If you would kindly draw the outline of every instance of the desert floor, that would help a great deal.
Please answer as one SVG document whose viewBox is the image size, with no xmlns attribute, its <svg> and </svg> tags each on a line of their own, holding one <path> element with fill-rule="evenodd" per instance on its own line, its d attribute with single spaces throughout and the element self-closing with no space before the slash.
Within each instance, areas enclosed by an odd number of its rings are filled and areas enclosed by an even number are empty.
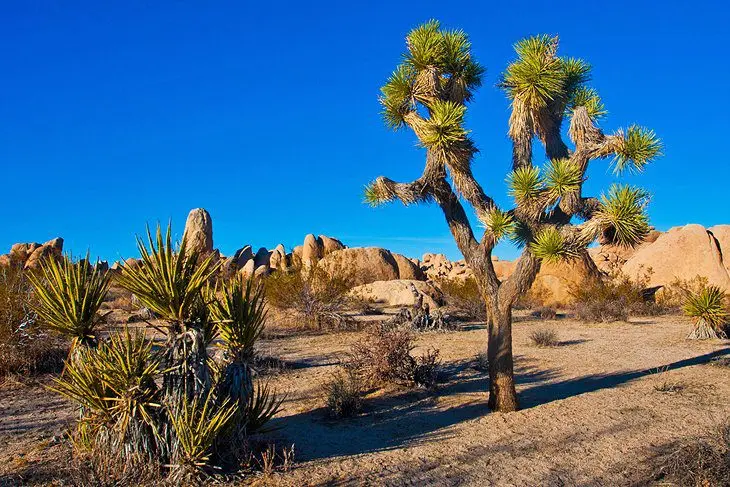
<svg viewBox="0 0 730 487">
<path fill-rule="evenodd" d="M 353 419 L 329 420 L 323 405 L 321 386 L 362 332 L 312 333 L 273 332 L 261 345 L 261 353 L 283 359 L 288 367 L 270 377 L 277 390 L 288 393 L 283 410 L 273 422 L 281 429 L 271 435 L 281 445 L 295 444 L 296 462 L 293 469 L 265 481 L 285 485 L 489 485 L 509 486 L 558 485 L 642 485 L 661 457 L 679 441 L 707 433 L 730 418 L 730 369 L 709 364 L 714 358 L 730 354 L 730 341 L 698 342 L 684 340 L 691 325 L 686 319 L 675 316 L 632 318 L 630 323 L 584 324 L 565 318 L 544 321 L 520 312 L 515 318 L 514 337 L 518 393 L 522 410 L 508 414 L 490 413 L 486 405 L 487 375 L 475 369 L 475 358 L 486 342 L 486 328 L 475 323 L 453 332 L 420 334 L 417 348 L 438 347 L 443 363 L 440 387 L 434 392 L 393 387 L 367 395 L 362 413 Z M 0 485 L 55 483 L 70 459 L 62 434 L 75 414 L 70 404 L 42 387 L 50 382 L 46 379 L 26 385 L 7 381 L 0 392 Z M 537 348 L 530 343 L 530 332 L 547 327 L 557 331 L 562 344 L 553 348 Z"/>
</svg>

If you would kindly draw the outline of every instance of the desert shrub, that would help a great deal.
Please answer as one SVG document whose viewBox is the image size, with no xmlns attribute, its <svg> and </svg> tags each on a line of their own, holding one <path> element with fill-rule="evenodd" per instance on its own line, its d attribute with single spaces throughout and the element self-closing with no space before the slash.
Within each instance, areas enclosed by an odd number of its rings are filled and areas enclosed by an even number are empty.
<svg viewBox="0 0 730 487">
<path fill-rule="evenodd" d="M 350 360 L 346 365 L 363 377 L 365 383 L 371 386 L 379 386 L 385 383 L 412 384 L 422 387 L 430 388 L 435 385 L 439 363 L 439 351 L 434 349 L 417 358 L 411 356 L 411 351 L 415 348 L 413 333 L 407 329 L 393 329 L 378 326 L 370 330 L 363 340 L 352 345 Z"/>
<path fill-rule="evenodd" d="M 296 269 L 286 272 L 278 272 L 273 274 L 265 279 L 265 293 L 269 304 L 287 312 L 290 320 L 306 327 L 320 330 L 349 328 L 354 324 L 351 317 L 346 314 L 352 302 L 348 294 L 352 286 L 352 278 L 342 274 L 331 274 L 316 266 L 310 269 Z"/>
<path fill-rule="evenodd" d="M 137 308 L 132 301 L 132 294 L 123 289 L 115 286 L 111 286 L 108 291 L 101 308 L 110 309 L 116 309 L 123 310 L 128 312 L 137 311 Z"/>
<path fill-rule="evenodd" d="M 464 279 L 446 279 L 439 281 L 438 286 L 444 294 L 446 302 L 453 310 L 464 318 L 478 320 L 486 320 L 486 305 L 482 297 L 475 279 L 471 277 Z"/>
<path fill-rule="evenodd" d="M 69 345 L 64 341 L 51 336 L 43 329 L 33 308 L 37 301 L 27 275 L 17 266 L 0 267 L 0 378 L 10 374 L 18 374 L 24 376 L 42 373 L 60 371 Z"/>
<path fill-rule="evenodd" d="M 557 313 L 554 308 L 545 306 L 541 306 L 534 310 L 532 314 L 535 317 L 542 319 L 556 319 Z"/>
<path fill-rule="evenodd" d="M 600 279 L 588 279 L 578 286 L 574 286 L 570 291 L 574 299 L 573 309 L 577 317 L 584 322 L 600 322 L 627 321 L 630 315 L 638 315 L 643 316 L 656 315 L 667 311 L 664 307 L 653 301 L 652 297 L 647 295 L 648 275 L 640 276 L 634 279 L 620 273 Z"/>
<path fill-rule="evenodd" d="M 690 293 L 687 297 L 683 309 L 685 314 L 695 319 L 695 326 L 688 336 L 691 339 L 697 339 L 728 338 L 724 329 L 728 322 L 730 315 L 726 307 L 725 302 L 727 298 L 726 293 L 716 286 L 708 286 L 695 293 Z"/>
<path fill-rule="evenodd" d="M 488 372 L 489 368 L 488 354 L 487 350 L 482 350 L 475 356 L 473 368 L 478 371 L 483 372 Z"/>
<path fill-rule="evenodd" d="M 170 227 L 164 239 L 160 227 L 154 239 L 148 230 L 148 246 L 140 238 L 138 242 L 143 265 L 122 268 L 117 282 L 137 296 L 142 304 L 160 317 L 164 325 L 155 329 L 167 333 L 167 340 L 156 350 L 143 331 L 118 333 L 77 350 L 66 362 L 64 373 L 55 383 L 54 390 L 78 404 L 80 417 L 72 436 L 78 453 L 90 458 L 91 472 L 103 472 L 108 465 L 98 462 L 94 455 L 106 455 L 112 466 L 117 460 L 133 476 L 134 472 L 157 471 L 163 464 L 165 481 L 180 485 L 196 484 L 200 479 L 225 467 L 235 468 L 241 464 L 237 455 L 245 449 L 240 447 L 253 432 L 263 431 L 266 423 L 280 408 L 281 402 L 267 384 L 254 381 L 255 343 L 264 328 L 265 315 L 262 290 L 251 281 L 243 282 L 240 278 L 211 289 L 210 281 L 219 264 L 187 250 L 184 237 L 178 249 L 172 246 Z M 72 328 L 77 315 L 68 316 L 62 323 L 59 303 L 49 300 L 47 313 L 58 315 L 58 329 Z M 217 336 L 223 352 L 220 359 L 208 355 L 208 346 Z"/>
<path fill-rule="evenodd" d="M 332 373 L 331 379 L 323 384 L 323 389 L 326 400 L 326 406 L 331 417 L 338 418 L 351 417 L 358 413 L 361 408 L 361 399 L 362 389 L 360 385 L 360 379 L 357 373 L 353 369 L 344 367 L 340 367 Z"/>
<path fill-rule="evenodd" d="M 518 298 L 514 306 L 514 309 L 524 310 L 529 309 L 535 309 L 544 306 L 552 296 L 552 292 L 540 282 L 535 282 L 529 290 Z"/>
<path fill-rule="evenodd" d="M 536 330 L 532 332 L 529 337 L 533 345 L 540 347 L 554 347 L 559 345 L 559 341 L 557 333 L 551 329 L 542 329 L 540 330 Z"/>
<path fill-rule="evenodd" d="M 690 279 L 682 279 L 677 276 L 674 280 L 657 292 L 657 301 L 663 306 L 669 309 L 680 310 L 685 303 L 689 295 L 698 294 L 709 285 L 707 277 L 697 275 Z"/>
<path fill-rule="evenodd" d="M 725 424 L 712 434 L 684 442 L 662 458 L 659 466 L 654 475 L 655 481 L 669 482 L 673 485 L 701 487 L 730 485 L 730 425 Z"/>
</svg>

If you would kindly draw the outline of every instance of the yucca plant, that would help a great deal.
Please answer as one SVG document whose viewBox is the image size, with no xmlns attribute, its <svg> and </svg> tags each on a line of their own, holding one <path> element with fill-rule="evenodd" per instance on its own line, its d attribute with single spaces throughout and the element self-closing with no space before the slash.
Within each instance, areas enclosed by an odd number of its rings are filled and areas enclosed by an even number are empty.
<svg viewBox="0 0 730 487">
<path fill-rule="evenodd" d="M 173 245 L 169 224 L 164 238 L 158 224 L 155 239 L 147 228 L 147 243 L 139 237 L 137 242 L 141 257 L 140 266 L 123 265 L 118 280 L 120 285 L 133 293 L 145 307 L 157 314 L 166 324 L 167 341 L 163 363 L 165 392 L 171 402 L 180 402 L 179 395 L 184 394 L 190 398 L 196 396 L 205 396 L 210 389 L 212 383 L 206 346 L 212 335 L 204 295 L 208 282 L 217 271 L 220 263 L 212 261 L 212 255 L 202 259 L 187 248 L 185 235 L 177 249 Z"/>
<path fill-rule="evenodd" d="M 180 403 L 168 405 L 168 414 L 176 440 L 171 459 L 174 465 L 173 478 L 179 481 L 193 480 L 189 477 L 194 477 L 201 473 L 209 466 L 213 449 L 217 439 L 227 428 L 236 411 L 236 405 L 232 404 L 226 399 L 219 403 L 215 397 L 214 391 L 210 390 L 207 395 L 197 400 L 187 400 L 182 396 Z"/>
<path fill-rule="evenodd" d="M 709 286 L 697 292 L 689 293 L 683 308 L 685 314 L 695 319 L 695 326 L 688 336 L 689 339 L 707 339 L 728 338 L 724 328 L 727 324 L 730 316 L 725 304 L 727 297 L 726 293 L 716 286 Z"/>
<path fill-rule="evenodd" d="M 663 152 L 661 143 L 652 130 L 636 126 L 606 134 L 597 124 L 607 112 L 596 90 L 589 86 L 591 67 L 585 60 L 558 55 L 559 37 L 540 34 L 515 43 L 516 59 L 510 63 L 499 81 L 512 106 L 507 130 L 512 144 L 511 172 L 507 179 L 515 204 L 511 209 L 499 208 L 495 198 L 487 194 L 472 172 L 476 146 L 467 127 L 467 107 L 486 70 L 472 57 L 470 41 L 464 31 L 443 29 L 438 21 L 430 21 L 408 32 L 403 59 L 382 87 L 380 96 L 385 124 L 392 129 L 408 128 L 426 150 L 425 165 L 412 182 L 398 182 L 380 176 L 365 187 L 365 201 L 373 206 L 398 200 L 404 204 L 436 202 L 443 211 L 458 248 L 477 277 L 480 294 L 485 297 L 489 321 L 490 407 L 504 412 L 518 408 L 514 383 L 511 324 L 512 306 L 531 286 L 542 262 L 578 257 L 589 263 L 587 247 L 600 236 L 607 236 L 624 245 L 636 245 L 646 234 L 645 193 L 632 190 L 615 190 L 602 200 L 582 194 L 590 161 L 612 157 L 617 172 L 638 171 Z M 524 249 L 517 268 L 507 279 L 499 280 L 490 257 L 498 241 L 507 234 Z M 533 147 L 536 139 L 542 143 L 548 162 L 542 174 L 536 164 Z M 470 205 L 485 230 L 481 236 L 475 234 L 462 201 Z M 565 118 L 571 123 L 567 131 L 572 147 L 563 139 Z"/>
<path fill-rule="evenodd" d="M 218 386 L 220 396 L 228 398 L 237 407 L 234 425 L 232 433 L 241 437 L 261 428 L 279 409 L 281 402 L 266 384 L 254 387 L 254 378 L 255 344 L 264 330 L 266 318 L 263 284 L 251 278 L 237 277 L 228 282 L 223 282 L 221 287 L 210 301 L 211 316 L 217 325 L 224 359 Z"/>
<path fill-rule="evenodd" d="M 58 261 L 53 258 L 42 261 L 39 273 L 29 273 L 28 277 L 33 285 L 37 298 L 32 304 L 33 308 L 46 327 L 69 338 L 72 342 L 71 353 L 75 352 L 77 346 L 93 346 L 97 343 L 96 328 L 103 318 L 98 312 L 108 291 L 111 276 L 99 266 L 91 265 L 87 254 L 86 258 L 75 263 L 70 255 L 65 255 Z"/>
<path fill-rule="evenodd" d="M 80 350 L 76 360 L 68 361 L 64 374 L 55 381 L 51 389 L 79 404 L 82 410 L 81 427 L 89 447 L 93 447 L 94 438 L 100 435 L 125 455 L 144 454 L 151 458 L 157 454 L 160 447 L 158 439 L 161 422 L 158 415 L 161 404 L 160 392 L 155 380 L 159 373 L 159 360 L 152 352 L 152 343 L 139 332 L 131 334 L 127 330 L 99 343 L 97 348 Z"/>
</svg>

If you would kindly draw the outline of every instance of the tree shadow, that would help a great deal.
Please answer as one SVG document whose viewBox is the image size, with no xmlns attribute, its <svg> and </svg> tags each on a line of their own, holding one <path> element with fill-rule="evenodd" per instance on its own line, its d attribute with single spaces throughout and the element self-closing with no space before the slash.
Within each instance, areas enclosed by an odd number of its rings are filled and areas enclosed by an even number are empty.
<svg viewBox="0 0 730 487">
<path fill-rule="evenodd" d="M 545 383 L 528 388 L 519 394 L 519 399 L 522 409 L 526 409 L 550 402 L 602 389 L 616 387 L 648 375 L 656 373 L 657 367 L 647 369 L 619 372 L 608 374 L 595 374 L 554 382 Z M 691 358 L 678 361 L 662 366 L 661 370 L 672 370 L 709 362 L 713 359 L 726 354 L 730 352 L 730 346 L 719 350 Z"/>
<path fill-rule="evenodd" d="M 473 369 L 474 361 L 462 361 L 444 365 L 443 371 L 446 381 L 433 393 L 421 390 L 400 391 L 364 401 L 364 414 L 348 420 L 333 421 L 328 419 L 324 407 L 274 419 L 271 425 L 281 427 L 281 434 L 296 444 L 301 459 L 310 460 L 353 455 L 396 449 L 406 445 L 437 441 L 455 435 L 448 427 L 488 415 L 487 394 L 489 386 L 487 374 Z M 519 356 L 516 359 L 516 381 L 519 386 L 529 385 L 517 395 L 523 410 L 554 401 L 602 389 L 615 387 L 656 372 L 657 368 L 620 372 L 609 374 L 595 374 L 556 382 L 559 370 L 545 370 L 538 367 L 537 360 Z M 666 365 L 666 371 L 705 363 L 730 351 L 730 346 L 720 350 Z M 459 395 L 480 393 L 454 405 L 453 398 Z"/>
</svg>

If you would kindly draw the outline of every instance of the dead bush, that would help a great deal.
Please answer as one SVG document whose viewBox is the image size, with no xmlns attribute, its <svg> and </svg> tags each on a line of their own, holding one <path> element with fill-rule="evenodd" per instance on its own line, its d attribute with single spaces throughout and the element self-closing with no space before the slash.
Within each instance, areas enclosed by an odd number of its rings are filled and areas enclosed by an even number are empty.
<svg viewBox="0 0 730 487">
<path fill-rule="evenodd" d="M 415 348 L 413 332 L 406 329 L 388 329 L 384 327 L 374 327 L 363 340 L 355 343 L 351 348 L 351 356 L 347 366 L 360 375 L 368 386 L 376 387 L 388 383 L 406 384 L 429 388 L 433 387 L 436 382 L 439 363 L 439 351 L 435 349 L 430 350 L 425 354 L 417 358 L 411 355 L 411 351 Z"/>
<path fill-rule="evenodd" d="M 0 377 L 12 374 L 26 376 L 36 374 L 61 371 L 68 349 L 67 344 L 62 340 L 48 335 L 41 327 L 32 306 L 35 299 L 31 285 L 23 271 L 16 266 L 0 267 Z"/>
<path fill-rule="evenodd" d="M 334 418 L 341 418 L 354 416 L 361 410 L 361 398 L 362 390 L 360 386 L 360 378 L 352 368 L 341 367 L 334 371 L 329 381 L 322 385 L 326 400 L 326 405 L 330 415 Z"/>
<path fill-rule="evenodd" d="M 712 434 L 684 442 L 662 458 L 659 468 L 655 470 L 654 481 L 671 482 L 670 485 L 693 486 L 698 487 L 730 485 L 730 424 L 725 424 Z"/>
<path fill-rule="evenodd" d="M 559 341 L 557 333 L 551 329 L 542 329 L 531 332 L 530 337 L 532 344 L 538 347 L 554 347 L 559 345 Z"/>
<path fill-rule="evenodd" d="M 657 301 L 663 306 L 667 308 L 678 310 L 684 305 L 688 296 L 695 294 L 699 294 L 702 290 L 707 288 L 709 284 L 707 277 L 697 275 L 693 278 L 689 279 L 684 279 L 676 278 L 657 293 Z"/>
<path fill-rule="evenodd" d="M 600 322 L 627 321 L 630 315 L 647 316 L 652 316 L 665 313 L 668 309 L 654 301 L 653 293 L 647 287 L 649 277 L 648 273 L 633 280 L 620 272 L 602 279 L 588 280 L 579 285 L 572 288 L 571 293 L 574 298 L 573 309 L 577 318 L 585 322 Z"/>
<path fill-rule="evenodd" d="M 557 313 L 555 309 L 551 307 L 543 306 L 534 310 L 532 313 L 533 316 L 541 319 L 550 320 L 557 318 Z"/>
<path fill-rule="evenodd" d="M 486 321 L 486 305 L 482 297 L 475 279 L 471 277 L 464 279 L 445 279 L 440 281 L 438 285 L 445 297 L 446 303 L 453 309 L 455 313 L 466 319 Z"/>
<path fill-rule="evenodd" d="M 295 269 L 289 272 L 278 272 L 273 274 L 265 279 L 265 291 L 267 300 L 270 305 L 284 311 L 290 321 L 308 328 L 322 329 L 345 329 L 350 328 L 354 325 L 354 321 L 347 313 L 351 300 L 348 293 L 352 286 L 352 279 L 345 275 L 332 275 L 316 266 L 307 270 L 301 270 Z"/>
</svg>

